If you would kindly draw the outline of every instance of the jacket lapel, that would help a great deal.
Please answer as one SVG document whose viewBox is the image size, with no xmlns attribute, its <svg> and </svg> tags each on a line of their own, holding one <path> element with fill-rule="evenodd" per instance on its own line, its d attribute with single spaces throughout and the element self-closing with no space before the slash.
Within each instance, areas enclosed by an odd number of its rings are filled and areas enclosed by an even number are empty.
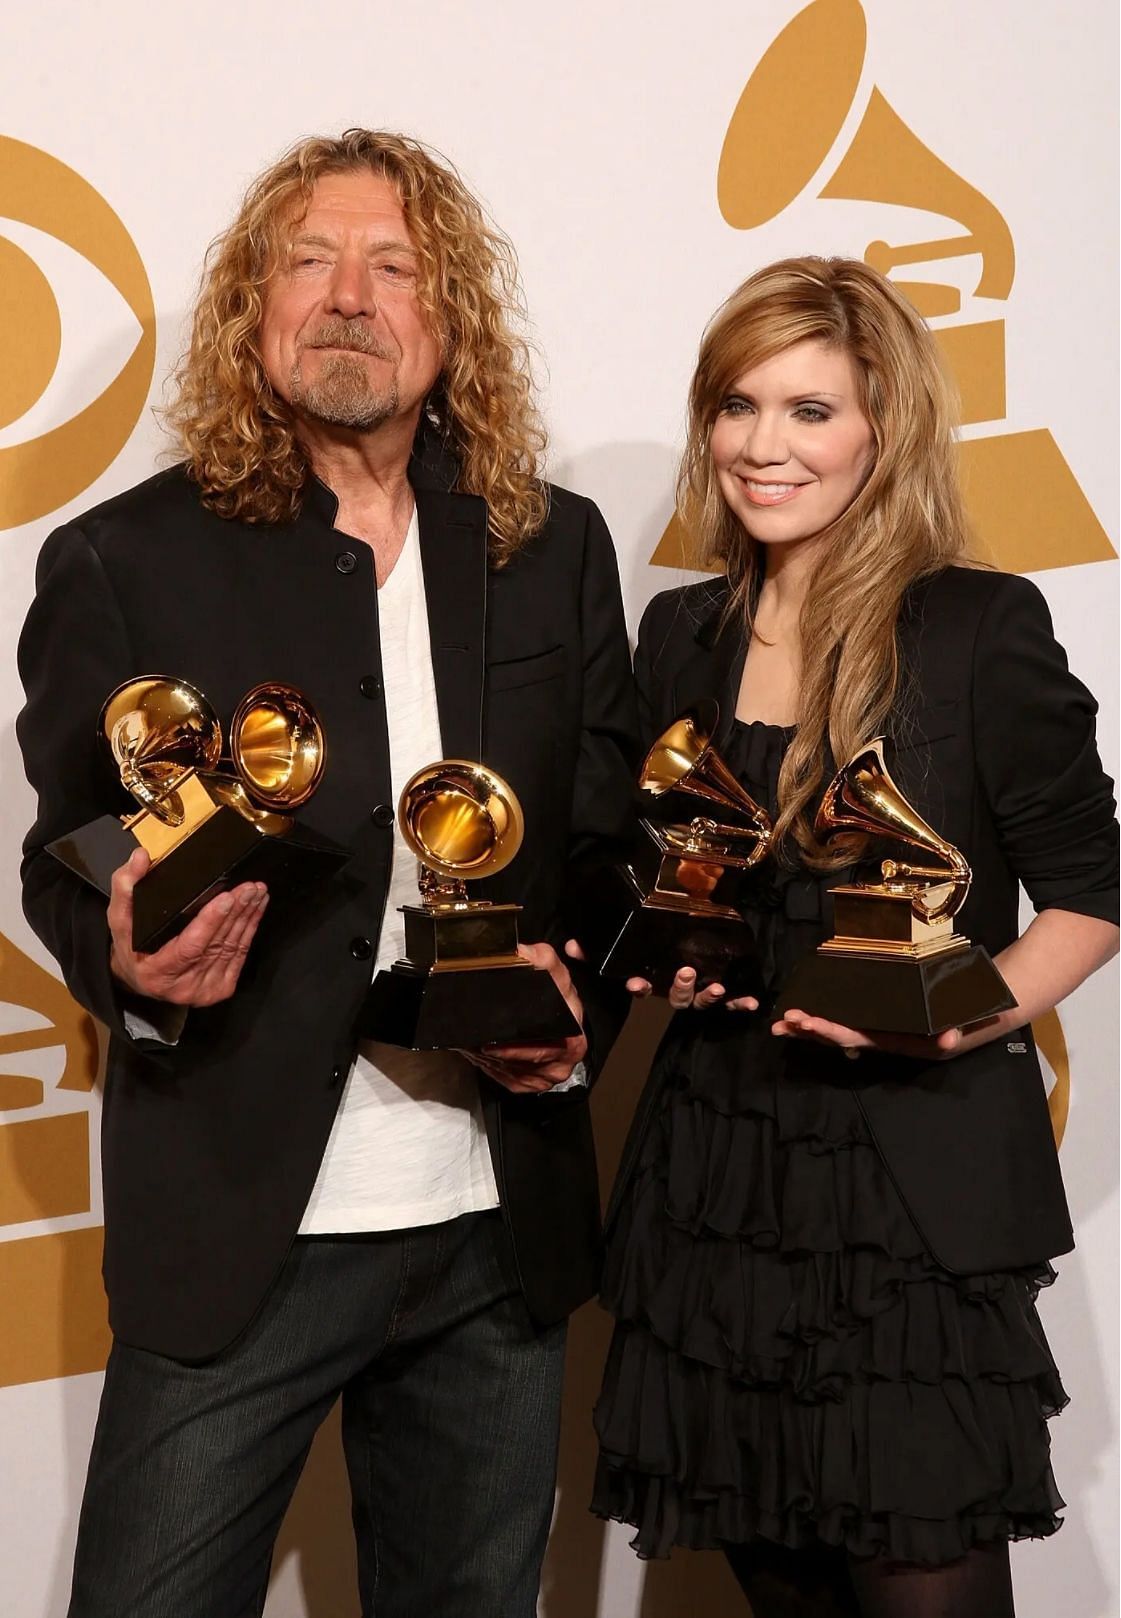
<svg viewBox="0 0 1121 1618">
<path fill-rule="evenodd" d="M 414 482 L 432 659 L 444 756 L 482 761 L 482 713 L 487 585 L 487 510 L 483 499 Z"/>
<path fill-rule="evenodd" d="M 715 739 L 718 748 L 725 746 L 731 734 L 747 650 L 747 636 L 739 621 L 721 622 L 728 597 L 728 583 L 722 578 L 713 584 L 712 593 L 693 627 L 692 637 L 681 667 L 674 680 L 674 703 L 677 713 L 701 697 L 715 698 L 720 708 L 720 720 Z"/>
</svg>

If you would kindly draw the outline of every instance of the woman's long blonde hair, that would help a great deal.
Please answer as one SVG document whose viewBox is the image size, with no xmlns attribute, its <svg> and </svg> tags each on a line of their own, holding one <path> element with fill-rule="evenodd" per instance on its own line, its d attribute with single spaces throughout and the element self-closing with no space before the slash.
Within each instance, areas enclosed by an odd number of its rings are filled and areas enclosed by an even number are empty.
<svg viewBox="0 0 1121 1618">
<path fill-rule="evenodd" d="M 430 406 L 459 465 L 457 488 L 483 497 L 488 503 L 493 558 L 501 563 L 545 521 L 548 494 L 540 473 L 546 438 L 534 405 L 528 347 L 520 332 L 525 317 L 513 248 L 489 222 L 450 164 L 405 135 L 351 128 L 338 139 L 310 138 L 298 143 L 250 187 L 235 223 L 211 246 L 194 314 L 190 346 L 173 376 L 174 393 L 164 416 L 207 503 L 221 515 L 249 522 L 278 522 L 296 515 L 309 470 L 290 409 L 269 386 L 257 344 L 266 285 L 282 260 L 285 232 L 306 208 L 315 183 L 325 175 L 367 169 L 390 182 L 398 194 L 420 261 L 420 299 L 444 347 L 444 369 Z"/>
<path fill-rule="evenodd" d="M 705 332 L 690 392 L 688 435 L 678 483 L 678 515 L 699 546 L 703 566 L 724 565 L 731 589 L 728 612 L 751 627 L 763 574 L 762 547 L 748 535 L 722 498 L 710 451 L 711 430 L 736 378 L 795 344 L 812 339 L 845 352 L 854 364 L 861 408 L 874 433 L 873 466 L 859 494 L 825 534 L 800 616 L 801 681 L 797 730 L 780 772 L 776 848 L 795 842 L 809 863 L 827 868 L 848 862 L 861 844 L 851 839 L 832 839 L 827 851 L 814 837 L 809 807 L 824 782 L 828 748 L 840 765 L 877 733 L 902 693 L 896 627 L 907 587 L 967 555 L 969 534 L 957 476 L 954 445 L 955 403 L 928 327 L 888 280 L 858 260 L 806 256 L 777 262 L 752 275 L 718 310 Z"/>
</svg>

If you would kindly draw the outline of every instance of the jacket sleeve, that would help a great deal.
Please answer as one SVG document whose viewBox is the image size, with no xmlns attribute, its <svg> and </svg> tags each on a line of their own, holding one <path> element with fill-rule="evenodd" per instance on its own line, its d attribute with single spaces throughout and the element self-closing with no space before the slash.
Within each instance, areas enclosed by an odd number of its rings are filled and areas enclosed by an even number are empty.
<svg viewBox="0 0 1121 1618">
<path fill-rule="evenodd" d="M 109 969 L 109 934 L 106 922 L 107 900 L 47 853 L 45 844 L 105 814 L 126 811 L 129 801 L 115 783 L 96 731 L 100 708 L 110 691 L 134 674 L 127 629 L 101 559 L 80 527 L 67 526 L 53 532 L 41 550 L 36 573 L 36 592 L 18 644 L 18 663 L 26 699 L 16 725 L 27 777 L 38 798 L 37 817 L 22 846 L 23 907 L 30 926 L 56 960 L 74 999 L 120 1038 L 129 1038 L 124 1003 Z M 148 1006 L 153 1027 L 160 1023 L 159 1007 L 138 1001 L 130 1008 L 142 1015 Z M 156 1051 L 157 1041 L 137 1041 Z"/>
<path fill-rule="evenodd" d="M 579 595 L 583 665 L 581 737 L 572 799 L 568 915 L 574 921 L 581 901 L 594 889 L 594 870 L 630 851 L 634 832 L 634 787 L 638 750 L 634 688 L 615 552 L 607 527 L 597 508 L 590 502 Z M 628 1012 L 629 996 L 623 987 L 606 981 L 579 963 L 568 963 L 585 1011 L 585 1031 L 590 1045 L 586 1065 L 593 1080 L 602 1066 Z"/>
<path fill-rule="evenodd" d="M 1029 580 L 1011 575 L 1002 579 L 981 619 L 974 645 L 972 693 L 974 732 L 979 777 L 1007 857 L 1037 911 L 1058 908 L 1118 923 L 1118 835 L 1112 782 L 1102 768 L 1095 739 L 1096 703 L 1087 688 L 1070 672 L 1065 653 L 1054 637 L 1050 614 L 1042 594 Z"/>
</svg>

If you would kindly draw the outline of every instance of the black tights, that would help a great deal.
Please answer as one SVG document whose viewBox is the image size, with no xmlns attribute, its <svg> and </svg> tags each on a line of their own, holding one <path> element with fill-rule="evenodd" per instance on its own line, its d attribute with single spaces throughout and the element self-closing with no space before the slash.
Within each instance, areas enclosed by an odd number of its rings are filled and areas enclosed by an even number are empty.
<svg viewBox="0 0 1121 1618">
<path fill-rule="evenodd" d="M 937 1568 L 891 1562 L 884 1558 L 856 1558 L 826 1545 L 797 1551 L 759 1539 L 745 1545 L 727 1547 L 726 1552 L 732 1571 L 749 1599 L 754 1618 L 1015 1618 L 1007 1542 L 1000 1541 L 978 1546 L 961 1559 Z"/>
</svg>

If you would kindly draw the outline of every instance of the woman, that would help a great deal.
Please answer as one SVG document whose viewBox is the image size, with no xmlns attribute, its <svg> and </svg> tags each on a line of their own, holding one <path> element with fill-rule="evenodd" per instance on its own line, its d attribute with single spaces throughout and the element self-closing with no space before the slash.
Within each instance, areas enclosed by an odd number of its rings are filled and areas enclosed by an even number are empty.
<svg viewBox="0 0 1121 1618">
<path fill-rule="evenodd" d="M 740 998 L 679 971 L 669 998 L 676 1009 L 632 1132 L 610 1212 L 604 1300 L 618 1320 L 596 1418 L 602 1453 L 593 1509 L 636 1526 L 639 1555 L 665 1555 L 673 1544 L 724 1548 L 757 1616 L 814 1612 L 994 1618 L 1013 1613 L 1007 1541 L 1059 1527 L 1045 1422 L 1066 1400 L 1033 1305 L 1072 1238 L 1030 1026 L 1117 949 L 1117 849 L 1111 789 L 1094 749 L 1093 698 L 1069 672 L 1040 594 L 1028 581 L 967 564 L 967 530 L 956 480 L 949 399 L 930 332 L 890 283 L 859 262 L 805 258 L 774 264 L 749 279 L 716 315 L 700 347 L 679 493 L 682 518 L 727 577 L 659 595 L 643 617 L 635 663 L 648 741 L 693 699 L 716 696 L 725 717 L 716 743 L 747 789 L 776 816 L 774 854 L 746 879 L 742 905 L 755 924 L 770 998 L 798 959 L 831 933 L 828 891 L 874 852 L 867 841 L 817 842 L 814 809 L 837 764 L 883 733 L 893 777 L 925 819 L 967 855 L 975 880 L 957 927 L 992 952 L 1018 1009 L 932 1038 L 887 1036 Z M 1017 937 L 1018 882 L 1039 913 Z"/>
</svg>

